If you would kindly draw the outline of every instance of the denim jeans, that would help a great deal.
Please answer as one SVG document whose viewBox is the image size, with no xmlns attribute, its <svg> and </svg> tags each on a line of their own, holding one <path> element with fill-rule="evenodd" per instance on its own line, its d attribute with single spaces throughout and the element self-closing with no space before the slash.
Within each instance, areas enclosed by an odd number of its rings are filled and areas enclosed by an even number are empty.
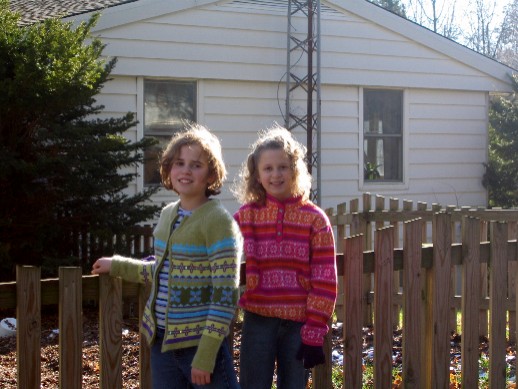
<svg viewBox="0 0 518 389">
<path fill-rule="evenodd" d="M 158 330 L 155 342 L 151 348 L 151 363 L 152 385 L 153 389 L 191 389 L 195 388 L 206 389 L 240 389 L 234 369 L 233 364 L 233 358 L 229 350 L 228 340 L 224 340 L 216 358 L 216 363 L 211 378 L 210 384 L 204 385 L 196 385 L 191 383 L 191 364 L 198 347 L 192 347 L 181 349 L 161 352 L 161 348 L 164 334 L 163 330 Z"/>
<path fill-rule="evenodd" d="M 240 384 L 243 389 L 271 389 L 275 367 L 275 361 L 277 361 L 277 389 L 304 389 L 306 382 L 306 373 L 302 361 L 295 358 L 301 344 L 300 331 L 303 323 L 275 318 L 266 317 L 245 311 L 243 325 L 240 354 Z"/>
</svg>

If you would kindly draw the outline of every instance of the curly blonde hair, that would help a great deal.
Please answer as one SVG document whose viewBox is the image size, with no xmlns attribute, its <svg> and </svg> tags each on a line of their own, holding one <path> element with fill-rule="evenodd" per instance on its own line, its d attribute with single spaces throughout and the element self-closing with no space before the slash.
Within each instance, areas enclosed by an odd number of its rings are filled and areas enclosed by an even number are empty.
<svg viewBox="0 0 518 389">
<path fill-rule="evenodd" d="M 220 142 L 216 136 L 211 133 L 209 129 L 199 124 L 189 124 L 184 131 L 180 131 L 173 136 L 160 157 L 160 174 L 162 183 L 166 189 L 172 190 L 176 192 L 171 182 L 170 173 L 174 160 L 179 154 L 182 147 L 185 146 L 198 145 L 206 155 L 208 160 L 209 176 L 214 180 L 207 188 L 205 193 L 207 197 L 220 194 L 223 183 L 226 177 L 227 173 L 222 154 L 222 150 Z"/>
<path fill-rule="evenodd" d="M 289 158 L 293 174 L 293 178 L 291 192 L 293 196 L 302 196 L 303 200 L 308 200 L 310 195 L 312 179 L 307 167 L 306 158 L 306 147 L 295 139 L 291 132 L 285 128 L 278 125 L 276 125 L 268 129 L 260 131 L 258 139 L 251 145 L 251 151 L 242 166 L 237 179 L 232 189 L 234 195 L 241 204 L 255 202 L 264 205 L 266 200 L 266 191 L 260 183 L 257 169 L 259 160 L 262 152 L 266 150 L 283 150 Z"/>
</svg>

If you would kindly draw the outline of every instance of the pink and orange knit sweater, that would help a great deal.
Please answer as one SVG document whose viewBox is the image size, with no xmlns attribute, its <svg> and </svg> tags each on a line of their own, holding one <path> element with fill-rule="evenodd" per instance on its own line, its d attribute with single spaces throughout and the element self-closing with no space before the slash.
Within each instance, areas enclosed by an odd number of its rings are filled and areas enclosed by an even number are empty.
<svg viewBox="0 0 518 389">
<path fill-rule="evenodd" d="M 322 346 L 325 335 L 329 330 L 327 323 L 334 310 L 337 294 L 337 282 L 334 239 L 331 225 L 327 216 L 322 210 L 310 201 L 302 201 L 300 197 L 294 198 L 281 202 L 268 195 L 265 206 L 253 203 L 243 205 L 234 216 L 240 226 L 244 239 L 244 249 L 246 264 L 246 289 L 239 301 L 239 306 L 248 311 L 264 316 L 292 320 L 304 323 L 301 333 L 303 343 L 315 346 Z"/>
</svg>

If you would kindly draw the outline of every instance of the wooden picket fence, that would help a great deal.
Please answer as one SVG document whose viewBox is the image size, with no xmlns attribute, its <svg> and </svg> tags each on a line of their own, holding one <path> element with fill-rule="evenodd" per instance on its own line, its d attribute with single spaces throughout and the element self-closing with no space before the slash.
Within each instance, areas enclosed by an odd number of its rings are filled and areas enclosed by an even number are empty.
<svg viewBox="0 0 518 389">
<path fill-rule="evenodd" d="M 506 328 L 513 328 L 509 336 L 516 336 L 516 282 L 516 259 L 517 255 L 516 226 L 518 215 L 515 211 L 508 211 L 432 206 L 421 203 L 414 210 L 412 202 L 405 202 L 401 210 L 396 199 L 390 199 L 390 209 L 384 209 L 384 197 L 364 194 L 362 211 L 357 200 L 352 200 L 347 213 L 345 203 L 328 212 L 336 230 L 338 250 L 337 265 L 339 277 L 343 282 L 337 319 L 343 323 L 344 388 L 362 388 L 362 328 L 367 323 L 374 323 L 374 388 L 392 388 L 392 343 L 394 327 L 403 326 L 402 375 L 405 388 L 449 388 L 451 316 L 457 311 L 461 314 L 462 351 L 462 388 L 478 387 L 479 334 L 487 331 L 490 346 L 489 388 L 506 388 Z M 40 280 L 39 268 L 17 267 L 17 282 L 0 285 L 0 308 L 17 308 L 18 389 L 40 388 L 41 361 L 40 348 L 42 304 L 59 304 L 60 362 L 60 388 L 81 388 L 82 302 L 93 300 L 99 301 L 100 388 L 122 389 L 122 301 L 129 296 L 138 296 L 140 316 L 148 292 L 140 287 L 108 276 L 81 276 L 81 268 L 60 268 L 58 280 Z M 313 389 L 331 389 L 331 340 L 329 335 L 326 342 L 327 363 L 313 370 Z M 140 359 L 140 388 L 150 388 L 149 349 L 141 338 Z M 456 294 L 454 268 L 461 272 L 461 295 Z M 371 199 L 375 199 L 376 207 L 370 207 Z M 399 324 L 400 310 L 403 322 Z"/>
<path fill-rule="evenodd" d="M 122 345 L 123 297 L 139 296 L 139 318 L 142 314 L 143 307 L 149 291 L 140 285 L 125 283 L 120 279 L 108 275 L 94 276 L 82 276 L 81 267 L 63 267 L 59 269 L 59 278 L 55 280 L 41 280 L 39 267 L 18 266 L 16 270 L 17 282 L 8 289 L 15 292 L 17 319 L 17 389 L 39 389 L 41 385 L 41 316 L 42 294 L 46 296 L 46 303 L 52 304 L 56 298 L 59 309 L 59 389 L 80 389 L 82 385 L 82 340 L 83 336 L 82 317 L 83 301 L 99 301 L 99 356 L 100 388 L 108 389 L 122 389 Z M 140 388 L 150 388 L 151 379 L 149 365 L 149 348 L 141 334 L 140 340 L 139 357 Z M 7 293 L 5 289 L 1 295 L 6 298 Z"/>
<path fill-rule="evenodd" d="M 516 240 L 518 236 L 518 210 L 486 209 L 482 207 L 458 207 L 450 205 L 430 204 L 419 202 L 415 205 L 412 201 L 406 200 L 400 201 L 396 198 L 387 199 L 383 196 L 364 193 L 361 204 L 359 199 L 353 199 L 349 204 L 348 211 L 346 203 L 339 204 L 335 209 L 326 210 L 336 230 L 337 253 L 344 253 L 344 238 L 361 234 L 363 238 L 363 249 L 368 257 L 372 251 L 374 243 L 374 232 L 388 226 L 393 226 L 395 248 L 403 247 L 403 226 L 405 222 L 416 219 L 420 219 L 422 243 L 426 247 L 432 245 L 433 217 L 437 212 L 445 212 L 451 215 L 451 244 L 455 253 L 461 249 L 462 233 L 462 221 L 465 216 L 476 218 L 480 221 L 480 241 L 482 245 L 489 240 L 488 229 L 490 221 L 508 222 L 508 240 Z M 452 266 L 452 279 L 450 284 L 451 301 L 449 314 L 450 330 L 457 331 L 457 313 L 461 310 L 462 299 L 461 270 L 462 258 L 455 255 Z M 507 293 L 506 306 L 509 313 L 508 323 L 511 341 L 516 341 L 515 296 L 517 261 L 511 260 L 508 265 Z M 480 297 L 481 301 L 479 334 L 487 337 L 489 329 L 488 322 L 489 293 L 487 266 L 487 255 L 484 255 L 481 264 L 481 278 Z M 373 321 L 373 267 L 366 268 L 362 284 L 365 303 L 362 315 L 364 325 L 371 325 Z M 396 324 L 402 305 L 402 257 L 400 251 L 396 249 L 396 260 L 393 284 L 394 288 L 394 304 L 392 313 Z M 337 303 L 337 312 L 341 314 L 343 302 L 339 296 Z M 425 264 L 430 265 L 432 257 L 424 257 Z M 339 279 L 341 289 L 343 280 Z"/>
<path fill-rule="evenodd" d="M 327 211 L 336 229 L 338 249 L 337 263 L 342 283 L 339 299 L 343 298 L 343 311 L 338 305 L 337 316 L 339 321 L 343 321 L 344 347 L 344 388 L 362 388 L 362 326 L 374 323 L 374 379 L 376 388 L 390 388 L 392 384 L 393 329 L 402 325 L 403 339 L 403 388 L 449 388 L 450 370 L 450 332 L 457 329 L 462 334 L 461 355 L 461 380 L 463 388 L 478 388 L 479 368 L 479 335 L 488 335 L 490 348 L 489 388 L 506 388 L 506 329 L 511 340 L 516 339 L 517 248 L 516 243 L 518 212 L 513 210 L 491 210 L 480 208 L 418 204 L 415 210 L 411 201 L 404 201 L 401 210 L 397 199 L 390 199 L 389 208 L 385 209 L 385 197 L 363 194 L 363 209 L 359 210 L 359 199 L 352 200 L 347 213 L 345 203 L 338 205 L 336 214 L 333 209 Z M 456 294 L 458 287 L 455 269 L 461 274 L 460 293 Z M 457 311 L 461 316 L 461 327 L 457 328 Z M 399 324 L 400 310 L 404 321 Z"/>
</svg>

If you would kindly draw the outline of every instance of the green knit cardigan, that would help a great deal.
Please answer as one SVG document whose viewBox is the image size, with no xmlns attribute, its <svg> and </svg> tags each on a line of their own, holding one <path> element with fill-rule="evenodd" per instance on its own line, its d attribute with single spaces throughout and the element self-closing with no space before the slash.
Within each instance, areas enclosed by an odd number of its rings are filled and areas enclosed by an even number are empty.
<svg viewBox="0 0 518 389">
<path fill-rule="evenodd" d="M 231 322 L 235 312 L 238 296 L 240 259 L 242 254 L 242 238 L 238 225 L 228 211 L 216 199 L 212 199 L 182 220 L 180 226 L 171 232 L 178 215 L 179 202 L 170 203 L 162 211 L 154 233 L 155 261 L 138 260 L 114 255 L 110 274 L 131 282 L 146 283 L 151 282 L 151 292 L 143 314 L 141 330 L 150 345 L 154 341 L 156 330 L 154 307 L 158 290 L 158 275 L 166 257 L 170 260 L 168 298 L 169 303 L 166 314 L 166 329 L 161 351 L 197 346 L 197 351 L 191 366 L 212 373 L 217 354 L 222 342 L 228 334 Z"/>
</svg>

